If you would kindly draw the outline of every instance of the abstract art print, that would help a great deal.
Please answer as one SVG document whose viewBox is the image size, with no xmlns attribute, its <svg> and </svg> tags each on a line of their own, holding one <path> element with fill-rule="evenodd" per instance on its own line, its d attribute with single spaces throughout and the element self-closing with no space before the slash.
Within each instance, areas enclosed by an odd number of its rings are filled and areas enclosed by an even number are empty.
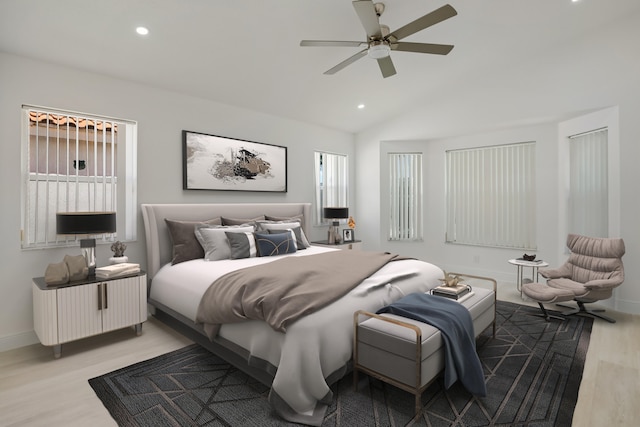
<svg viewBox="0 0 640 427">
<path fill-rule="evenodd" d="M 287 192 L 287 147 L 194 132 L 183 130 L 183 190 L 221 190 L 244 191 Z"/>
</svg>

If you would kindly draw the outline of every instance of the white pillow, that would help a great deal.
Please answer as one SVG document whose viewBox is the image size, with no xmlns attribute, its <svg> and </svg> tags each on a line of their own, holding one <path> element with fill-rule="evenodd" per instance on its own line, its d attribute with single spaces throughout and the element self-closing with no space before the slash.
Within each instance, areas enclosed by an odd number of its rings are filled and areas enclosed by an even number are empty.
<svg viewBox="0 0 640 427">
<path fill-rule="evenodd" d="M 205 252 L 204 259 L 206 260 L 213 261 L 227 259 L 231 258 L 231 251 L 227 237 L 225 233 L 228 232 L 241 232 L 239 233 L 253 232 L 255 228 L 251 225 L 243 225 L 239 226 L 196 226 L 195 231 L 196 237 L 202 246 Z"/>
</svg>

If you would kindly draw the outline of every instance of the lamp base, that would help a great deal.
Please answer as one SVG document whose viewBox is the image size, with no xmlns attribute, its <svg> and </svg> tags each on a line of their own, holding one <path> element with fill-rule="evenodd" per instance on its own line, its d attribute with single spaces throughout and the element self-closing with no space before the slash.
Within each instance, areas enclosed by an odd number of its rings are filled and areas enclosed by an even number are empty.
<svg viewBox="0 0 640 427">
<path fill-rule="evenodd" d="M 331 226 L 329 227 L 328 236 L 328 243 L 331 244 L 340 244 L 342 241 L 342 239 L 339 232 L 339 223 L 337 222 L 333 222 Z"/>
<path fill-rule="evenodd" d="M 95 255 L 96 240 L 92 238 L 93 239 L 81 239 L 80 242 L 81 249 L 88 269 L 88 277 L 92 278 L 95 277 L 96 260 Z"/>
</svg>

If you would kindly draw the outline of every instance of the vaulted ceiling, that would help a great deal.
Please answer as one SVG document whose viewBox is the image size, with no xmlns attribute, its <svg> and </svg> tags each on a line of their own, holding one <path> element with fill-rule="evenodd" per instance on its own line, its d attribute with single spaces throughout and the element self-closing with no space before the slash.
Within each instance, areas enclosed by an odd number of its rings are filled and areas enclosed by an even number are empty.
<svg viewBox="0 0 640 427">
<path fill-rule="evenodd" d="M 365 41 L 366 35 L 350 0 L 253 0 L 231 1 L 195 0 L 110 0 L 101 2 L 81 0 L 0 0 L 0 51 L 21 55 L 254 110 L 352 132 L 358 132 L 384 118 L 396 116 L 422 102 L 437 102 L 467 79 L 482 80 L 482 76 L 514 63 L 539 58 L 542 62 L 547 54 L 569 42 L 640 11 L 639 0 L 448 0 L 459 15 L 407 37 L 410 42 L 454 44 L 455 48 L 446 56 L 393 51 L 391 55 L 398 75 L 383 79 L 375 60 L 365 57 L 333 75 L 322 74 L 360 49 L 352 47 L 299 47 L 302 39 Z M 386 9 L 379 21 L 394 30 L 446 4 L 435 0 L 385 0 Z M 143 37 L 134 32 L 137 26 L 146 26 L 150 33 Z"/>
</svg>

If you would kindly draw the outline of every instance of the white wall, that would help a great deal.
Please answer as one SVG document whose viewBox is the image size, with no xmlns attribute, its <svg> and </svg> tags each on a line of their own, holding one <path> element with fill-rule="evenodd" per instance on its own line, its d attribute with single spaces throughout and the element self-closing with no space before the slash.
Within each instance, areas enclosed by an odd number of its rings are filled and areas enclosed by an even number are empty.
<svg viewBox="0 0 640 427">
<path fill-rule="evenodd" d="M 48 263 L 61 261 L 68 249 L 22 251 L 20 245 L 21 206 L 20 185 L 20 125 L 22 104 L 52 107 L 134 120 L 138 121 L 138 203 L 225 202 L 314 202 L 313 151 L 318 150 L 348 154 L 350 159 L 350 171 L 354 170 L 354 138 L 351 134 L 237 108 L 82 71 L 63 68 L 24 58 L 0 53 L 0 169 L 2 210 L 0 260 L 0 350 L 35 342 L 32 319 L 31 278 L 43 275 Z M 215 191 L 182 191 L 182 146 L 181 133 L 183 129 L 279 145 L 288 146 L 288 193 L 225 192 Z M 144 232 L 141 216 L 138 212 L 138 242 L 127 243 L 127 254 L 131 261 L 145 263 Z M 97 253 L 99 266 L 112 254 L 107 246 L 98 246 Z M 315 229 L 312 238 L 324 239 L 327 227 Z M 350 182 L 356 181 L 352 171 Z"/>
<path fill-rule="evenodd" d="M 558 147 L 560 124 L 572 118 L 584 116 L 593 111 L 617 107 L 619 114 L 619 164 L 614 165 L 620 181 L 619 195 L 620 205 L 612 228 L 618 225 L 619 235 L 624 238 L 627 252 L 624 258 L 626 281 L 605 304 L 629 313 L 640 313 L 640 265 L 637 261 L 640 253 L 640 234 L 637 220 L 640 216 L 640 198 L 638 193 L 640 148 L 640 59 L 635 41 L 640 40 L 640 16 L 634 16 L 581 40 L 568 40 L 565 45 L 550 48 L 543 56 L 532 52 L 528 60 L 514 63 L 485 80 L 470 78 L 457 86 L 444 88 L 446 96 L 426 100 L 398 117 L 356 136 L 356 189 L 374 189 L 378 191 L 359 191 L 355 198 L 358 212 L 367 212 L 367 218 L 358 218 L 358 236 L 363 239 L 366 249 L 387 250 L 421 258 L 451 270 L 475 272 L 515 283 L 515 268 L 507 263 L 508 259 L 521 254 L 516 251 L 444 244 L 444 149 L 535 140 L 537 144 L 537 232 L 538 256 L 555 265 L 566 258 L 562 244 L 566 231 L 558 204 L 563 191 Z M 392 145 L 419 149 L 425 153 L 425 194 L 428 200 L 425 212 L 425 241 L 421 243 L 405 243 L 387 242 L 384 233 L 385 218 L 380 215 L 386 205 L 385 192 L 386 178 L 380 175 L 383 153 Z"/>
</svg>

